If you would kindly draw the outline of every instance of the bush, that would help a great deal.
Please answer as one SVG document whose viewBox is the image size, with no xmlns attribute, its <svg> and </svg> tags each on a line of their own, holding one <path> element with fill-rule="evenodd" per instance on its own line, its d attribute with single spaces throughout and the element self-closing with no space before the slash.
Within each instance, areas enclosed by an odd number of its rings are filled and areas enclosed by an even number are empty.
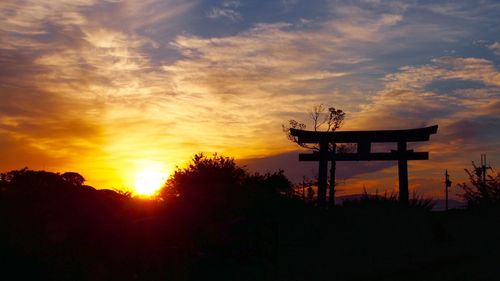
<svg viewBox="0 0 500 281">
<path fill-rule="evenodd" d="M 287 179 L 282 170 L 272 173 L 261 174 L 257 173 L 253 174 L 249 174 L 244 168 L 237 166 L 233 158 L 226 157 L 215 154 L 210 158 L 201 153 L 195 155 L 189 165 L 185 168 L 178 168 L 170 177 L 167 181 L 164 187 L 160 192 L 160 198 L 166 201 L 177 198 L 184 202 L 188 202 L 192 205 L 200 206 L 221 207 L 231 205 L 235 205 L 246 197 L 251 193 L 256 193 L 289 194 L 292 189 L 292 183 Z"/>
<path fill-rule="evenodd" d="M 363 193 L 359 198 L 355 199 L 347 200 L 343 202 L 343 206 L 348 207 L 355 207 L 359 208 L 376 207 L 386 209 L 401 208 L 406 206 L 401 204 L 398 197 L 398 194 L 394 192 L 390 194 L 384 193 L 384 196 L 376 194 L 372 195 L 370 193 L 369 195 L 365 189 Z M 413 209 L 417 209 L 429 211 L 435 206 L 431 199 L 426 198 L 414 192 L 411 199 L 409 201 L 408 207 Z"/>
<path fill-rule="evenodd" d="M 199 203 L 215 203 L 222 200 L 233 192 L 235 188 L 241 187 L 246 176 L 245 170 L 237 166 L 233 159 L 215 154 L 210 158 L 201 153 L 195 155 L 187 168 L 178 168 L 169 178 L 160 193 L 160 197 L 165 200 L 179 197 L 183 200 Z"/>
<path fill-rule="evenodd" d="M 462 189 L 465 193 L 461 196 L 466 200 L 468 208 L 487 207 L 500 207 L 500 172 L 496 175 L 487 175 L 483 179 L 481 168 L 477 167 L 473 164 L 474 172 L 472 172 L 467 169 L 464 170 L 468 175 L 470 184 L 464 183 L 458 184 L 458 187 Z"/>
<path fill-rule="evenodd" d="M 277 172 L 269 173 L 262 174 L 256 173 L 252 175 L 247 175 L 245 181 L 245 186 L 255 190 L 253 191 L 261 191 L 275 193 L 280 193 L 285 195 L 290 196 L 293 190 L 293 185 L 284 174 L 284 170 L 278 170 Z"/>
</svg>

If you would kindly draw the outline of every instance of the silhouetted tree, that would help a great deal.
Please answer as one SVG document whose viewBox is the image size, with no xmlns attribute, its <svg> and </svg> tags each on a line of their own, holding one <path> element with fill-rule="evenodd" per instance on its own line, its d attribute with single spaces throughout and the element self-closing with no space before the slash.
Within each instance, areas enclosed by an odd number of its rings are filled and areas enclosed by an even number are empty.
<svg viewBox="0 0 500 281">
<path fill-rule="evenodd" d="M 337 109 L 334 107 L 330 107 L 327 109 L 321 104 L 313 107 L 309 114 L 309 116 L 312 122 L 313 131 L 318 131 L 333 132 L 342 127 L 345 117 L 345 113 L 342 109 Z M 305 144 L 298 141 L 297 137 L 290 135 L 290 128 L 303 130 L 307 129 L 307 125 L 297 120 L 291 119 L 289 122 L 289 126 L 282 125 L 283 130 L 289 140 L 305 148 L 317 150 L 320 148 L 315 145 Z"/>
<path fill-rule="evenodd" d="M 6 187 L 9 191 L 10 190 L 17 192 L 27 192 L 27 194 L 31 194 L 39 192 L 45 192 L 65 187 L 68 183 L 64 181 L 60 174 L 51 172 L 43 171 L 39 171 L 29 170 L 28 168 L 24 168 L 19 170 L 13 170 L 3 174 L 1 177 L 3 182 L 7 184 Z"/>
<path fill-rule="evenodd" d="M 179 168 L 170 176 L 160 194 L 160 197 L 167 199 L 174 197 L 179 197 L 185 200 L 201 203 L 204 202 L 221 201 L 223 196 L 230 196 L 234 189 L 242 185 L 246 175 L 245 170 L 237 166 L 233 158 L 226 157 L 215 154 L 210 158 L 201 153 L 194 156 L 191 163 L 185 168 Z"/>
<path fill-rule="evenodd" d="M 313 202 L 314 195 L 314 191 L 313 186 L 317 185 L 317 183 L 313 180 L 305 176 L 303 176 L 302 182 L 299 183 L 294 186 L 294 191 L 296 196 L 300 197 L 303 201 L 311 203 Z"/>
<path fill-rule="evenodd" d="M 0 181 L 4 183 L 10 183 L 14 178 L 25 175 L 26 174 L 31 171 L 26 167 L 23 168 L 18 170 L 12 170 L 8 172 L 0 174 Z"/>
<path fill-rule="evenodd" d="M 189 206 L 221 210 L 241 205 L 251 194 L 254 199 L 261 195 L 266 196 L 270 194 L 279 194 L 290 196 L 292 192 L 292 183 L 285 177 L 283 169 L 273 173 L 260 174 L 260 173 L 249 174 L 244 168 L 240 167 L 235 163 L 234 159 L 215 154 L 211 158 L 201 153 L 195 155 L 189 165 L 185 168 L 178 168 L 170 177 L 167 181 L 164 187 L 160 192 L 160 198 L 166 201 L 177 200 L 181 202 L 189 202 Z"/>
<path fill-rule="evenodd" d="M 293 190 L 293 184 L 289 180 L 284 174 L 284 171 L 280 169 L 276 172 L 262 174 L 256 173 L 252 175 L 247 175 L 244 184 L 247 187 L 256 189 L 257 188 L 263 191 L 274 193 L 280 193 L 291 197 Z"/>
<path fill-rule="evenodd" d="M 461 196 L 466 200 L 468 207 L 485 207 L 500 206 L 500 172 L 495 175 L 488 174 L 483 178 L 483 173 L 479 172 L 481 168 L 472 163 L 473 171 L 467 170 L 469 169 L 464 169 L 467 174 L 469 178 L 470 184 L 464 183 L 458 184 L 458 187 L 462 189 L 465 193 Z"/>
<path fill-rule="evenodd" d="M 85 181 L 84 177 L 79 174 L 80 173 L 72 172 L 66 172 L 61 175 L 61 177 L 62 179 L 67 182 L 73 185 L 74 186 L 82 186 L 82 185 Z"/>
</svg>

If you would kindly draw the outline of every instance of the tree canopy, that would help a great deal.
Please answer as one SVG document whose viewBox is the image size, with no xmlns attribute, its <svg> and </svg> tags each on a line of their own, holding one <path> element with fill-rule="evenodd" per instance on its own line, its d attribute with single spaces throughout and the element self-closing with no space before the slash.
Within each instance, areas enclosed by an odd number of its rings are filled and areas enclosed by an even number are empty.
<svg viewBox="0 0 500 281">
<path fill-rule="evenodd" d="M 188 166 L 184 168 L 178 168 L 169 178 L 160 193 L 160 197 L 164 200 L 170 200 L 176 198 L 203 206 L 225 205 L 240 200 L 251 192 L 285 193 L 290 193 L 293 186 L 291 182 L 287 179 L 282 170 L 276 172 L 263 174 L 257 173 L 251 174 L 242 167 L 238 166 L 233 158 L 223 156 L 216 154 L 209 156 L 202 153 L 195 155 Z"/>
</svg>

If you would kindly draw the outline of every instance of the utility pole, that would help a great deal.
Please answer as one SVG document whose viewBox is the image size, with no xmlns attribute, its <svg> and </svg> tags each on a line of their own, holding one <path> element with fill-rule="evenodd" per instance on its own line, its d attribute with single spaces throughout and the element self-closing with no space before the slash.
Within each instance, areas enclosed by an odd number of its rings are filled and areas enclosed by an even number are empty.
<svg viewBox="0 0 500 281">
<path fill-rule="evenodd" d="M 486 185 L 486 173 L 487 169 L 486 162 L 486 154 L 481 154 L 481 168 L 483 184 Z"/>
<path fill-rule="evenodd" d="M 448 171 L 446 169 L 445 174 L 445 206 L 446 212 L 449 208 L 448 201 L 449 188 L 451 187 L 452 182 L 449 177 Z"/>
<path fill-rule="evenodd" d="M 485 185 L 486 187 L 486 182 L 487 170 L 492 168 L 490 167 L 492 166 L 487 166 L 487 163 L 486 154 L 481 154 L 481 163 L 479 167 L 474 166 L 476 175 L 484 187 Z"/>
</svg>

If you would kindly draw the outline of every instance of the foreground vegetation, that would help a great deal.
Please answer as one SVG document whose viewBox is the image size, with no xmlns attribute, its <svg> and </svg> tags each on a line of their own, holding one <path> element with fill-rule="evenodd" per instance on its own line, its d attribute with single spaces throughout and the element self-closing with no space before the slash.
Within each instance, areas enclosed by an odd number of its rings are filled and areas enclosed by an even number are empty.
<svg viewBox="0 0 500 281">
<path fill-rule="evenodd" d="M 84 184 L 83 177 L 75 173 L 58 174 L 24 169 L 3 174 L 0 180 L 0 259 L 4 280 L 275 280 L 500 280 L 500 271 L 497 266 L 500 258 L 500 213 L 493 203 L 487 207 L 431 213 L 425 201 L 418 201 L 410 207 L 403 207 L 390 198 L 362 198 L 331 210 L 321 210 L 292 195 L 290 182 L 280 172 L 262 175 L 250 174 L 229 159 L 220 156 L 208 157 L 196 155 L 190 167 L 176 171 L 167 183 L 158 200 L 143 200 L 109 190 L 97 190 Z"/>
</svg>

